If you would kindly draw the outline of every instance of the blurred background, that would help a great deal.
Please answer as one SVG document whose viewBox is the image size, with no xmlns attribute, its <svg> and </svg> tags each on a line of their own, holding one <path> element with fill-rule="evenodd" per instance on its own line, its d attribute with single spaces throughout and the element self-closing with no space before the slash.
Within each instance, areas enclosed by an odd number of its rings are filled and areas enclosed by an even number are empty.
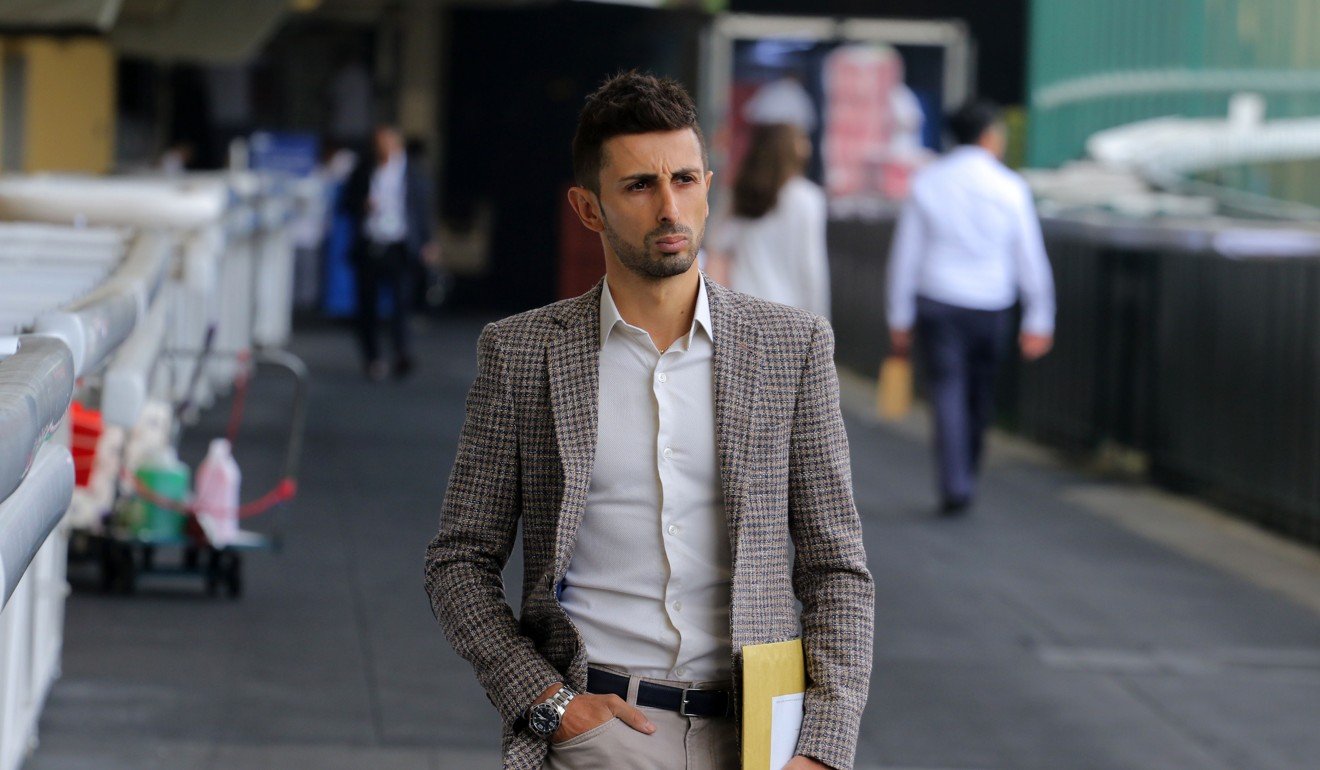
<svg viewBox="0 0 1320 770">
<path fill-rule="evenodd" d="M 714 203 L 726 200 L 749 141 L 751 101 L 765 87 L 790 83 L 811 105 L 809 178 L 825 190 L 831 307 L 857 490 L 878 591 L 876 669 L 857 767 L 959 770 L 1050 768 L 1314 769 L 1320 749 L 1320 245 L 1320 6 L 1311 0 L 617 0 L 0 0 L 0 646 L 0 769 L 498 767 L 498 721 L 468 668 L 445 645 L 421 591 L 423 547 L 434 532 L 482 323 L 588 290 L 604 272 L 600 245 L 567 207 L 571 140 L 582 101 L 611 73 L 635 67 L 679 79 L 696 98 L 715 173 Z M 889 239 L 913 175 L 949 148 L 942 117 L 975 96 L 1004 105 L 1009 140 L 1005 161 L 1030 183 L 1053 271 L 1058 303 L 1056 347 L 1043 361 L 1004 367 L 983 500 L 973 516 L 954 522 L 937 518 L 925 409 L 888 422 L 875 416 L 875 376 L 888 351 L 884 298 Z M 430 239 L 405 297 L 387 291 L 383 305 L 413 308 L 415 374 L 382 383 L 363 377 L 351 325 L 360 305 L 345 195 L 381 124 L 396 125 L 426 189 Z M 237 490 L 243 504 L 212 521 L 199 510 L 203 477 Z M 505 584 L 516 607 L 521 574 L 515 557 Z"/>
</svg>

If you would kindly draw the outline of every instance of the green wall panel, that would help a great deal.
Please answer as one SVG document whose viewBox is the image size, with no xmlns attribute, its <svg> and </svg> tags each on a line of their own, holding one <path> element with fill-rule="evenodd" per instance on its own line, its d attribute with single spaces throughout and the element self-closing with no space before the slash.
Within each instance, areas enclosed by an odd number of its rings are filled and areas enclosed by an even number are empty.
<svg viewBox="0 0 1320 770">
<path fill-rule="evenodd" d="M 1028 162 L 1034 166 L 1054 166 L 1083 155 L 1085 139 L 1096 131 L 1134 121 L 1166 115 L 1217 116 L 1226 114 L 1229 96 L 1245 89 L 1265 94 L 1268 118 L 1320 115 L 1320 0 L 1032 0 L 1030 21 Z"/>
</svg>

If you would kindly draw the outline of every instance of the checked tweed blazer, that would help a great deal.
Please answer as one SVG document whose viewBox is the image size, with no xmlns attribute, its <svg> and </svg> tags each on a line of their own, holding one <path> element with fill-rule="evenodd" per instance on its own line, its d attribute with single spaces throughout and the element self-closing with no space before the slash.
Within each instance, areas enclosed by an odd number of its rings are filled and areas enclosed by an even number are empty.
<svg viewBox="0 0 1320 770">
<path fill-rule="evenodd" d="M 584 690 L 587 662 L 580 637 L 554 595 L 570 564 L 594 466 L 598 412 L 600 284 L 587 294 L 489 324 L 478 341 L 479 372 L 467 399 L 467 412 L 437 534 L 427 550 L 425 580 L 435 614 L 454 649 L 474 666 L 478 679 L 504 720 L 504 767 L 510 770 L 539 770 L 548 747 L 522 724 L 525 711 L 543 690 L 559 680 Z M 732 551 L 731 637 L 736 673 L 742 646 L 803 637 L 809 685 L 798 751 L 839 770 L 851 769 L 871 670 L 874 592 L 852 494 L 848 445 L 839 406 L 832 333 L 827 322 L 808 313 L 743 295 L 706 281 L 713 328 L 717 447 Z M 505 599 L 501 574 L 522 522 L 524 579 L 521 614 L 516 619 Z"/>
</svg>

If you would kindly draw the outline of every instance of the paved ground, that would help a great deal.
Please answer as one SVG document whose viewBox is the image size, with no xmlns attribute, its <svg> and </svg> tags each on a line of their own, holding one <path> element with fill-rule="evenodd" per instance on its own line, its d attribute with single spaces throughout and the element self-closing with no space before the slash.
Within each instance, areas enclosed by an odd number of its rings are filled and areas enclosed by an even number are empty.
<svg viewBox="0 0 1320 770">
<path fill-rule="evenodd" d="M 1197 504 L 1059 465 L 1049 455 L 1008 439 L 994 442 L 983 500 L 974 515 L 954 522 L 933 517 L 928 453 L 920 420 L 897 426 L 875 424 L 865 416 L 866 391 L 846 380 L 857 495 L 878 590 L 875 675 L 858 758 L 860 768 L 942 770 L 1316 770 L 1320 740 L 1320 554 L 1279 542 Z M 421 586 L 423 548 L 432 533 L 474 363 L 475 321 L 431 325 L 419 336 L 424 360 L 415 380 L 372 386 L 361 379 L 346 329 L 322 327 L 301 330 L 293 347 L 312 367 L 315 378 L 302 483 L 282 554 L 256 554 L 247 561 L 247 595 L 239 601 L 205 599 L 198 581 L 146 581 L 134 598 L 104 596 L 93 587 L 94 571 L 74 565 L 62 678 L 50 696 L 30 770 L 497 768 L 495 715 L 466 665 L 449 650 L 433 620 Z M 237 452 L 249 494 L 273 481 L 286 413 L 280 381 L 257 387 Z M 199 460 L 210 431 L 222 430 L 224 414 L 215 413 L 188 437 L 184 459 Z"/>
</svg>

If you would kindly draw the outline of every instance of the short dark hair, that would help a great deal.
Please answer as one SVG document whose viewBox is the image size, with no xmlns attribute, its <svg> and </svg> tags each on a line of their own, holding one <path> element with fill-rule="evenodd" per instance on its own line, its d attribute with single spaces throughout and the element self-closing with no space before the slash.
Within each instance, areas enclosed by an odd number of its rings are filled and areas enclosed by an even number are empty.
<svg viewBox="0 0 1320 770">
<path fill-rule="evenodd" d="M 607 140 L 620 135 L 693 129 L 701 146 L 703 169 L 708 166 L 705 140 L 698 123 L 695 104 L 683 86 L 674 80 L 632 70 L 613 75 L 588 97 L 580 113 L 572 148 L 574 173 L 577 184 L 600 194 L 600 171 L 603 165 L 602 146 Z"/>
<path fill-rule="evenodd" d="M 960 145 L 976 144 L 986 131 L 1001 120 L 1001 112 L 999 106 L 992 101 L 981 99 L 976 99 L 968 102 L 950 115 L 947 120 L 947 127 L 955 142 Z"/>
</svg>

